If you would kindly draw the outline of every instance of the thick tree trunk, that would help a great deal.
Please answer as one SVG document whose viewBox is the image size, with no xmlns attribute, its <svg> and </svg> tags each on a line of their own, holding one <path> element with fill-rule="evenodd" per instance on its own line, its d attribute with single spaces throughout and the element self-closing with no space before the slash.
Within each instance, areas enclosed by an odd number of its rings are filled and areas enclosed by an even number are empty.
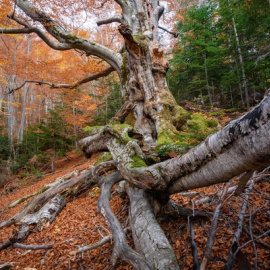
<svg viewBox="0 0 270 270">
<path fill-rule="evenodd" d="M 183 156 L 172 159 L 145 169 L 136 169 L 136 175 L 141 175 L 143 182 L 145 178 L 149 184 L 151 175 L 153 177 L 151 184 L 162 190 L 168 190 L 169 194 L 219 183 L 227 181 L 234 176 L 244 172 L 262 167 L 269 163 L 270 153 L 270 123 L 269 119 L 270 111 L 270 97 L 266 97 L 257 107 L 239 119 L 233 121 L 222 130 L 217 133 L 210 136 L 203 142 Z M 142 171 L 145 177 L 140 174 Z"/>
<path fill-rule="evenodd" d="M 168 63 L 164 56 L 164 54 L 158 43 L 158 19 L 162 12 L 162 8 L 157 0 L 152 1 L 129 1 L 125 2 L 123 11 L 123 20 L 119 28 L 119 30 L 125 41 L 125 48 L 123 64 L 121 68 L 120 79 L 122 83 L 122 94 L 125 101 L 129 101 L 134 105 L 133 110 L 128 116 L 126 122 L 133 125 L 144 136 L 144 143 L 151 145 L 161 144 L 165 141 L 164 136 L 166 136 L 167 141 L 172 140 L 185 122 L 186 122 L 187 114 L 181 107 L 177 105 L 173 97 L 168 88 L 166 81 L 166 73 L 169 67 Z"/>
<path fill-rule="evenodd" d="M 125 179 L 130 182 L 141 188 L 148 189 L 160 199 L 162 198 L 166 200 L 166 196 L 179 192 L 201 187 L 207 186 L 227 181 L 233 177 L 247 171 L 255 170 L 268 164 L 270 157 L 270 96 L 266 96 L 261 103 L 252 110 L 240 118 L 231 122 L 222 130 L 208 137 L 204 142 L 190 150 L 187 154 L 147 167 L 141 167 L 135 166 L 132 162 L 132 158 L 124 157 L 125 152 L 130 157 L 137 153 L 124 150 L 118 151 L 117 148 L 123 149 L 123 145 L 111 144 L 112 137 L 119 139 L 119 132 L 115 134 L 104 133 L 104 128 L 95 131 L 92 136 L 86 138 L 81 141 L 82 148 L 86 155 L 92 155 L 93 148 L 88 145 L 94 146 L 94 150 L 98 150 L 97 146 L 101 144 L 101 150 L 107 149 L 114 153 L 113 156 L 119 163 L 125 166 L 126 170 L 122 172 Z M 107 138 L 104 140 L 100 143 L 101 138 Z M 113 129 L 108 127 L 108 132 Z M 121 135 L 124 137 L 129 135 Z"/>
</svg>

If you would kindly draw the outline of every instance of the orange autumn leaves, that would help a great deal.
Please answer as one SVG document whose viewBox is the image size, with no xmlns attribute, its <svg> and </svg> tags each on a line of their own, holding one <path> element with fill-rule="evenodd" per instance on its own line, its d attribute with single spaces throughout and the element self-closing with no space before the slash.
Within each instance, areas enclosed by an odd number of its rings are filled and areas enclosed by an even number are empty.
<svg viewBox="0 0 270 270">
<path fill-rule="evenodd" d="M 18 36 L 1 36 L 0 45 L 0 82 L 2 86 L 0 100 L 2 107 L 8 106 L 4 93 L 13 88 L 22 84 L 24 80 L 28 80 L 47 81 L 54 84 L 70 84 L 91 74 L 102 70 L 106 68 L 105 63 L 96 58 L 91 58 L 73 50 L 71 51 L 60 52 L 51 49 L 34 35 L 26 36 Z M 104 95 L 104 91 L 109 89 L 100 88 L 97 82 L 94 88 L 91 82 L 74 89 L 53 89 L 49 86 L 33 84 L 28 84 L 29 88 L 26 107 L 29 122 L 35 124 L 38 120 L 34 118 L 44 119 L 49 109 L 53 109 L 57 104 L 65 105 L 63 113 L 64 118 L 69 124 L 81 127 L 87 122 L 91 122 L 97 105 L 100 100 L 94 98 L 88 94 Z M 22 103 L 24 90 L 20 89 L 15 94 L 14 106 L 20 107 L 20 103 Z M 17 117 L 21 117 L 19 111 Z"/>
</svg>

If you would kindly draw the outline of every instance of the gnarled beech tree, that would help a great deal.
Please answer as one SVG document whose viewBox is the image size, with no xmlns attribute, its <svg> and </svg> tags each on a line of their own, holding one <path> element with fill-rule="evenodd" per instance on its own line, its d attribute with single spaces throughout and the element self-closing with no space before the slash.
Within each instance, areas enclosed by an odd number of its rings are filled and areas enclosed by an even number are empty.
<svg viewBox="0 0 270 270">
<path fill-rule="evenodd" d="M 98 22 L 99 25 L 117 22 L 119 32 L 123 38 L 123 49 L 118 52 L 92 41 L 65 31 L 55 19 L 30 0 L 16 0 L 16 6 L 29 18 L 26 21 L 14 13 L 8 16 L 19 24 L 19 28 L 0 28 L 0 34 L 27 34 L 34 33 L 42 39 L 47 45 L 56 50 L 66 50 L 77 49 L 88 55 L 97 56 L 109 64 L 108 69 L 101 73 L 92 75 L 70 85 L 64 84 L 53 84 L 49 82 L 36 82 L 53 86 L 71 88 L 116 71 L 121 83 L 123 106 L 107 126 L 92 128 L 88 137 L 79 142 L 85 155 L 89 156 L 98 151 L 109 151 L 112 157 L 111 161 L 105 162 L 75 178 L 64 182 L 57 182 L 55 187 L 46 187 L 40 194 L 32 199 L 23 210 L 11 218 L 0 223 L 0 228 L 14 223 L 26 225 L 22 222 L 28 214 L 37 212 L 47 201 L 58 194 L 62 194 L 71 189 L 78 191 L 91 186 L 90 178 L 98 181 L 102 189 L 99 201 L 99 211 L 109 225 L 114 239 L 113 262 L 120 258 L 130 263 L 136 269 L 179 269 L 176 257 L 165 235 L 156 220 L 155 215 L 164 213 L 174 215 L 184 212 L 168 199 L 171 194 L 228 181 L 234 176 L 261 168 L 269 163 L 270 151 L 270 98 L 267 94 L 259 105 L 242 117 L 232 122 L 217 133 L 208 137 L 205 141 L 182 156 L 159 162 L 154 148 L 168 142 L 172 142 L 187 120 L 188 114 L 178 105 L 168 89 L 165 76 L 169 66 L 159 45 L 158 24 L 164 10 L 158 0 L 114 0 L 121 8 L 121 14 Z M 136 251 L 127 246 L 124 231 L 109 206 L 111 187 L 119 182 L 130 198 L 130 223 Z M 31 79 L 23 83 L 31 82 Z M 106 176 L 101 175 L 107 172 Z"/>
</svg>

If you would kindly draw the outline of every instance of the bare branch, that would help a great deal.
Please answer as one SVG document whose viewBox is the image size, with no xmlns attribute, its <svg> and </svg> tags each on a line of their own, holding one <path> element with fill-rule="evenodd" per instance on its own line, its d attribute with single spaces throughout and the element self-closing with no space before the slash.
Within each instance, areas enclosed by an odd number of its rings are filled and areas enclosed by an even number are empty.
<svg viewBox="0 0 270 270">
<path fill-rule="evenodd" d="M 106 69 L 100 72 L 95 73 L 88 76 L 71 84 L 56 84 L 49 82 L 45 81 L 31 80 L 26 80 L 19 86 L 10 90 L 7 94 L 13 93 L 13 92 L 18 90 L 22 88 L 26 83 L 35 83 L 38 85 L 48 85 L 52 88 L 56 89 L 57 88 L 64 88 L 73 89 L 81 85 L 91 81 L 96 80 L 99 78 L 104 77 L 108 75 L 115 70 L 114 68 L 110 66 Z"/>
<path fill-rule="evenodd" d="M 244 218 L 246 211 L 250 193 L 253 188 L 255 182 L 251 179 L 251 180 L 249 183 L 249 185 L 245 191 L 245 195 L 240 213 L 238 219 L 238 221 L 237 230 L 236 230 L 233 238 L 231 247 L 229 253 L 228 259 L 226 264 L 225 267 L 226 270 L 231 270 L 233 266 L 235 255 L 235 253 L 233 253 L 233 248 L 234 250 L 235 246 L 238 246 L 239 239 L 242 232 L 242 230 Z M 253 176 L 254 178 L 255 174 L 255 172 Z"/>
<path fill-rule="evenodd" d="M 14 242 L 13 247 L 22 249 L 31 250 L 47 249 L 49 249 L 53 248 L 54 244 L 40 245 L 24 245 L 19 243 L 15 243 Z"/>
<path fill-rule="evenodd" d="M 120 15 L 116 15 L 116 16 L 109 18 L 97 21 L 97 25 L 100 26 L 100 25 L 109 24 L 114 22 L 123 23 L 123 17 Z"/>
<path fill-rule="evenodd" d="M 202 262 L 200 266 L 200 270 L 202 270 L 206 269 L 209 258 L 210 259 L 215 235 L 216 233 L 218 222 L 220 210 L 226 198 L 227 193 L 228 195 L 228 190 L 232 180 L 228 182 L 223 190 L 218 204 L 215 210 L 212 221 L 211 226 L 207 240 L 204 257 L 203 256 Z"/>
<path fill-rule="evenodd" d="M 0 30 L 0 34 L 26 34 L 35 33 L 50 47 L 56 50 L 69 50 L 74 48 L 75 47 L 71 44 L 65 43 L 58 43 L 54 42 L 46 36 L 44 32 L 37 28 L 3 28 L 1 29 Z"/>
<path fill-rule="evenodd" d="M 247 182 L 248 182 L 251 177 L 253 173 L 253 171 L 247 171 L 241 178 L 238 184 L 238 186 L 235 192 L 235 195 L 238 196 L 241 194 L 245 187 Z"/>
<path fill-rule="evenodd" d="M 193 224 L 189 217 L 188 218 L 188 222 L 189 226 L 188 224 L 190 230 L 191 242 L 191 246 L 193 258 L 194 265 L 193 266 L 193 270 L 199 270 L 199 266 L 200 264 L 199 265 L 198 251 L 197 246 L 195 240 L 195 235 L 193 227 Z"/>
<path fill-rule="evenodd" d="M 49 34 L 60 42 L 59 44 L 51 41 L 42 31 L 37 28 L 32 27 L 28 27 L 21 29 L 0 29 L 0 34 L 28 34 L 34 32 L 42 39 L 52 48 L 57 50 L 78 49 L 86 52 L 87 55 L 94 55 L 104 60 L 116 69 L 119 74 L 122 64 L 122 56 L 118 53 L 98 43 L 96 43 L 86 39 L 67 32 L 55 21 L 47 14 L 43 11 L 39 9 L 26 0 L 17 0 L 17 6 L 29 17 L 34 21 L 40 22 Z"/>
<path fill-rule="evenodd" d="M 13 20 L 19 24 L 25 27 L 30 28 L 30 25 L 24 22 L 23 22 L 17 18 L 15 16 L 15 8 L 14 6 L 14 11 L 12 15 L 7 15 L 8 18 Z M 16 7 L 16 4 L 15 5 Z"/>
<path fill-rule="evenodd" d="M 251 240 L 253 240 L 252 244 L 253 246 L 255 257 L 254 264 L 255 270 L 259 269 L 258 268 L 258 255 L 255 242 L 254 243 L 254 239 L 252 231 L 252 216 L 251 209 L 249 209 L 249 231 Z"/>
<path fill-rule="evenodd" d="M 251 240 L 250 240 L 241 246 L 238 247 L 234 254 L 234 258 L 240 250 L 249 244 L 260 239 L 261 238 L 270 234 L 270 230 L 267 230 L 267 231 L 255 238 Z"/>
<path fill-rule="evenodd" d="M 158 21 L 160 19 L 163 14 L 165 9 L 164 6 L 158 6 Z"/>
<path fill-rule="evenodd" d="M 125 7 L 126 7 L 125 1 L 121 0 L 114 0 L 116 3 L 120 5 L 122 9 Z"/>
<path fill-rule="evenodd" d="M 76 250 L 70 252 L 69 254 L 72 255 L 77 255 L 78 253 L 82 253 L 86 251 L 92 250 L 97 248 L 112 240 L 113 238 L 112 234 L 110 234 L 106 236 L 98 242 L 92 245 L 88 245 L 83 247 L 81 247 Z M 132 228 L 128 227 L 124 229 L 125 234 L 126 232 L 132 230 L 130 229 Z"/>
<path fill-rule="evenodd" d="M 172 32 L 165 28 L 161 26 L 159 26 L 157 27 L 168 33 L 174 36 L 174 38 L 177 38 L 179 34 L 175 32 Z"/>
</svg>

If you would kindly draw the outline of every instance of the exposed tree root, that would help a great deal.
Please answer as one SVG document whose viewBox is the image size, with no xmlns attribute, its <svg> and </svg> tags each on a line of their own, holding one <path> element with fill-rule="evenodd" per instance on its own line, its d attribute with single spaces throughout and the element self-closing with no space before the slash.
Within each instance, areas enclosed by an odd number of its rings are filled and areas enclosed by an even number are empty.
<svg viewBox="0 0 270 270">
<path fill-rule="evenodd" d="M 101 187 L 101 193 L 100 197 L 98 201 L 98 209 L 100 213 L 106 221 L 112 233 L 114 240 L 114 247 L 112 255 L 112 262 L 114 266 L 119 258 L 120 258 L 129 263 L 136 269 L 140 270 L 143 269 L 148 270 L 146 269 L 151 269 L 142 256 L 140 255 L 129 247 L 126 241 L 126 237 L 120 223 L 112 211 L 109 205 L 109 201 L 110 197 L 111 189 L 113 185 L 123 179 L 120 173 L 116 172 L 109 175 L 105 178 Z"/>
<path fill-rule="evenodd" d="M 168 240 L 160 226 L 155 218 L 151 204 L 145 191 L 136 188 L 128 187 L 127 192 L 130 199 L 130 219 L 132 231 L 133 239 L 137 250 L 143 254 L 147 261 L 150 265 L 151 269 L 159 269 L 168 270 L 179 269 L 178 263 L 175 255 Z"/>
</svg>

